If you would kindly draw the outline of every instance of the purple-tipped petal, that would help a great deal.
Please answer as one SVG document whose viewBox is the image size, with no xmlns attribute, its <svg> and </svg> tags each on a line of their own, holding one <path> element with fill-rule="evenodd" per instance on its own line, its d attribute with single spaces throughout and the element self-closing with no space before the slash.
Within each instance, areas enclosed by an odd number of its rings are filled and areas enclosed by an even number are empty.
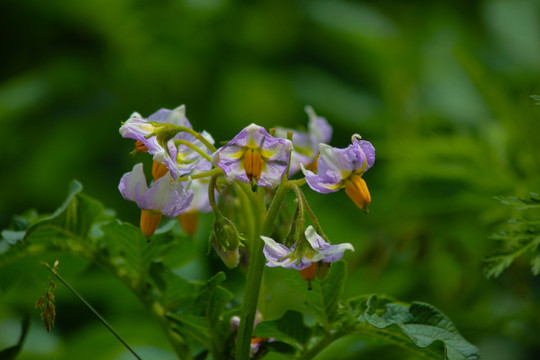
<svg viewBox="0 0 540 360">
<path fill-rule="evenodd" d="M 358 144 L 358 145 L 362 150 L 367 163 L 365 168 L 363 172 L 365 172 L 373 166 L 375 161 L 375 149 L 373 145 L 368 141 L 362 140 L 358 141 L 353 142 L 353 144 Z"/>
<path fill-rule="evenodd" d="M 312 248 L 318 253 L 312 258 L 312 261 L 321 261 L 329 263 L 339 261 L 343 256 L 345 251 L 348 250 L 354 251 L 354 247 L 349 243 L 345 243 L 334 245 L 330 245 L 329 243 L 325 242 L 323 238 L 317 234 L 312 226 L 309 226 L 305 231 L 305 235 Z"/>
</svg>

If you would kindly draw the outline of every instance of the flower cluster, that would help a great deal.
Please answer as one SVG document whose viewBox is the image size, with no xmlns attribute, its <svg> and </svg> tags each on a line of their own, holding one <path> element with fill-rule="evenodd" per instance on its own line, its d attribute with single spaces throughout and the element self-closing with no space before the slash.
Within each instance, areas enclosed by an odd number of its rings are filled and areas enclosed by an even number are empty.
<svg viewBox="0 0 540 360">
<path fill-rule="evenodd" d="M 257 192 L 256 188 L 267 188 L 266 192 L 257 195 L 253 193 L 252 197 L 267 199 L 265 207 L 270 205 L 268 197 L 277 192 L 280 186 L 287 188 L 296 187 L 298 202 L 307 202 L 298 187 L 306 184 L 315 191 L 323 194 L 335 192 L 342 188 L 360 209 L 366 210 L 371 201 L 370 194 L 362 175 L 374 165 L 375 150 L 371 143 L 360 139 L 358 135 L 352 136 L 352 144 L 344 149 L 334 148 L 327 144 L 332 136 L 332 129 L 326 119 L 317 115 L 311 107 L 305 107 L 309 118 L 307 132 L 277 127 L 269 132 L 264 128 L 252 123 L 219 149 L 215 149 L 213 137 L 205 131 L 196 132 L 185 115 L 184 105 L 173 110 L 161 109 L 147 118 L 135 113 L 120 127 L 120 135 L 135 140 L 135 153 L 149 153 L 152 157 L 152 181 L 148 186 L 142 163 L 136 164 L 131 172 L 124 174 L 119 185 L 120 192 L 125 199 L 135 202 L 141 210 L 141 230 L 148 237 L 152 236 L 164 215 L 168 217 L 177 217 L 186 234 L 194 235 L 197 228 L 198 213 L 214 211 L 214 223 L 209 242 L 228 266 L 233 267 L 239 265 L 243 242 L 264 241 L 264 253 L 269 267 L 281 267 L 299 270 L 303 278 L 309 282 L 318 277 L 323 278 L 328 271 L 330 264 L 342 258 L 346 250 L 355 250 L 350 243 L 332 245 L 323 239 L 318 223 L 317 232 L 312 225 L 304 229 L 303 211 L 294 217 L 291 228 L 297 236 L 290 247 L 260 233 L 246 240 L 237 229 L 254 231 L 241 219 L 232 220 L 222 214 L 237 216 L 242 205 L 240 200 L 235 198 L 232 184 L 238 182 L 250 184 L 248 193 Z M 301 170 L 306 179 L 290 181 L 286 179 Z M 228 194 L 217 197 L 219 192 Z"/>
</svg>

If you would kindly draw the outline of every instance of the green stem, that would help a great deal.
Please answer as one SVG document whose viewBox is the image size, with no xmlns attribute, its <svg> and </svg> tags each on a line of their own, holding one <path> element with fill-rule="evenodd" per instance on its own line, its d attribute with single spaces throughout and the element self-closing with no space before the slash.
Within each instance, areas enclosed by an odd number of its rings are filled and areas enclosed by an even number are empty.
<svg viewBox="0 0 540 360">
<path fill-rule="evenodd" d="M 176 181 L 180 182 L 197 179 L 202 178 L 223 174 L 223 170 L 220 168 L 214 168 L 214 169 L 204 172 L 188 176 L 181 177 Z"/>
<path fill-rule="evenodd" d="M 330 243 L 329 239 L 328 238 L 325 234 L 321 226 L 317 217 L 311 208 L 309 204 L 305 195 L 299 187 L 295 188 L 298 189 L 298 193 L 299 193 L 305 209 L 308 213 L 318 234 L 327 242 Z"/>
<path fill-rule="evenodd" d="M 295 185 L 291 187 L 294 191 L 298 201 L 299 217 L 299 223 L 297 227 L 297 231 L 302 232 L 304 231 L 305 222 L 304 213 L 306 203 L 304 200 L 303 194 L 299 187 Z"/>
<path fill-rule="evenodd" d="M 306 182 L 305 178 L 300 178 L 302 179 L 293 180 L 289 180 L 288 183 L 291 186 L 296 186 L 300 187 L 306 184 Z"/>
<path fill-rule="evenodd" d="M 250 264 L 248 270 L 246 285 L 241 313 L 241 319 L 238 336 L 237 347 L 237 360 L 248 360 L 253 329 L 256 311 L 260 290 L 261 281 L 265 263 L 265 258 L 263 252 L 264 242 L 260 239 L 260 235 L 270 235 L 274 221 L 279 213 L 281 206 L 290 187 L 285 180 L 279 187 L 275 196 L 265 216 L 255 216 L 255 229 L 250 252 Z M 264 214 L 265 207 L 264 200 L 264 194 L 262 191 L 256 195 L 251 194 L 254 206 L 259 214 Z"/>
<path fill-rule="evenodd" d="M 184 145 L 196 152 L 210 162 L 212 162 L 212 158 L 205 152 L 200 149 L 192 143 L 186 140 L 180 139 L 174 141 L 175 146 L 182 145 Z"/>
<path fill-rule="evenodd" d="M 42 264 L 70 291 L 87 307 L 91 310 L 101 323 L 122 343 L 133 355 L 136 359 L 142 360 L 138 355 L 120 336 L 108 323 L 92 306 L 92 305 L 85 300 L 78 292 L 65 281 L 55 269 L 50 267 L 46 262 Z"/>
<path fill-rule="evenodd" d="M 204 144 L 207 148 L 213 152 L 217 150 L 215 146 L 213 145 L 199 133 L 187 127 L 181 126 L 175 126 L 175 129 L 179 132 L 186 132 L 192 135 Z"/>
<path fill-rule="evenodd" d="M 208 195 L 209 203 L 213 211 L 218 211 L 215 196 L 215 191 L 217 176 L 219 175 L 213 175 L 211 178 L 208 189 Z"/>
</svg>

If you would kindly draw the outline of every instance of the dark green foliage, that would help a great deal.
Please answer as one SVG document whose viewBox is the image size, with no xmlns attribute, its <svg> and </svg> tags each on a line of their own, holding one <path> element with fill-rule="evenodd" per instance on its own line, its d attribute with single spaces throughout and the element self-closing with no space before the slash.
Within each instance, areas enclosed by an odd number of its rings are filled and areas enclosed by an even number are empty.
<svg viewBox="0 0 540 360">
<path fill-rule="evenodd" d="M 410 305 L 393 303 L 386 299 L 379 302 L 377 296 L 373 295 L 360 303 L 356 301 L 351 303 L 359 314 L 358 318 L 359 324 L 355 327 L 358 332 L 365 334 L 372 334 L 389 342 L 394 343 L 417 352 L 421 348 L 420 355 L 434 359 L 463 360 L 473 360 L 480 359 L 478 349 L 466 341 L 458 332 L 454 326 L 446 316 L 429 304 L 415 302 Z"/>
<path fill-rule="evenodd" d="M 123 224 L 137 224 L 140 211 L 117 192 L 119 178 L 146 155 L 129 156 L 134 142 L 119 137 L 118 126 L 135 110 L 146 116 L 162 107 L 187 106 L 187 115 L 196 130 L 208 129 L 219 145 L 252 121 L 262 126 L 305 127 L 307 118 L 301 109 L 309 104 L 335 128 L 331 146 L 347 147 L 352 133 L 359 133 L 377 147 L 376 166 L 364 176 L 373 198 L 369 215 L 360 214 L 343 192 L 325 195 L 304 191 L 332 242 L 352 242 L 356 252 L 346 255 L 348 276 L 344 284 L 344 299 L 360 294 L 390 294 L 398 299 L 421 300 L 442 308 L 467 340 L 479 346 L 484 359 L 526 360 L 539 358 L 539 277 L 531 275 L 540 269 L 538 250 L 513 255 L 534 243 L 513 238 L 512 232 L 521 226 L 500 224 L 511 218 L 522 219 L 521 211 L 492 202 L 495 194 L 524 194 L 540 190 L 540 98 L 540 2 L 523 0 L 443 1 L 254 1 L 192 0 L 163 2 L 142 0 L 108 1 L 0 0 L 2 54 L 0 65 L 0 231 L 0 335 L 0 349 L 17 343 L 21 313 L 32 313 L 33 330 L 45 332 L 33 307 L 46 279 L 40 261 L 61 259 L 60 271 L 128 336 L 145 349 L 170 349 L 159 328 L 122 283 L 87 258 L 119 250 L 100 243 L 99 225 L 91 229 L 98 253 L 68 245 L 79 255 L 66 254 L 63 234 L 47 245 L 34 238 L 23 244 L 22 235 L 31 224 L 48 216 L 61 202 L 71 178 L 83 181 L 86 194 L 115 209 Z M 230 312 L 241 298 L 243 272 L 223 268 L 214 253 L 206 255 L 211 219 L 202 217 L 199 234 L 191 242 L 179 235 L 178 225 L 172 231 L 171 247 L 150 265 L 146 282 L 168 312 L 189 308 L 207 279 L 224 269 L 228 276 L 224 286 L 235 295 Z M 31 330 L 20 360 L 93 359 L 98 355 L 104 360 L 124 358 L 104 333 L 69 296 L 59 295 L 60 306 L 69 310 L 69 319 L 59 323 L 51 336 L 34 338 Z M 288 308 L 301 309 L 307 284 L 299 280 L 294 288 L 284 288 L 282 272 L 266 269 L 267 320 L 279 319 Z M 389 346 L 383 351 L 353 335 L 336 343 L 320 358 L 402 360 L 408 356 Z M 486 279 L 481 269 L 505 265 L 504 259 L 514 264 L 497 278 Z M 496 249 L 504 254 L 493 262 L 481 262 Z M 488 236 L 503 228 L 505 239 L 493 241 Z M 314 313 L 307 311 L 304 318 L 309 325 L 316 320 Z M 153 353 L 143 358 L 160 359 L 172 354 Z"/>
<path fill-rule="evenodd" d="M 525 255 L 533 258 L 530 261 L 531 269 L 534 275 L 540 274 L 540 255 L 538 249 L 540 242 L 540 216 L 527 214 L 526 210 L 532 210 L 540 208 L 540 196 L 531 192 L 528 197 L 524 198 L 510 197 L 502 197 L 496 198 L 502 203 L 509 206 L 515 206 L 517 213 L 517 217 L 508 221 L 510 225 L 510 230 L 504 230 L 492 235 L 492 239 L 498 240 L 502 243 L 502 247 L 496 252 L 484 259 L 486 263 L 484 270 L 486 277 L 497 277 L 519 257 Z"/>
</svg>

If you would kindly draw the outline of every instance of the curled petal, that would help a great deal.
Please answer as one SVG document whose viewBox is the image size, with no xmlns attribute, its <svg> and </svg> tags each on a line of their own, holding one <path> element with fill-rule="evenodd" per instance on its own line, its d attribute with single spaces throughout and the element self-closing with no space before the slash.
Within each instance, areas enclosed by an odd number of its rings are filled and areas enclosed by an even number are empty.
<svg viewBox="0 0 540 360">
<path fill-rule="evenodd" d="M 266 265 L 270 267 L 275 267 L 280 266 L 289 269 L 293 268 L 294 269 L 301 270 L 309 266 L 311 262 L 304 258 L 298 259 L 294 257 L 292 250 L 268 237 L 262 236 L 261 235 L 261 239 L 266 243 L 264 247 L 263 252 L 267 260 Z"/>
<path fill-rule="evenodd" d="M 189 190 L 189 183 L 185 186 L 181 183 L 172 180 L 170 174 L 167 174 L 156 181 L 148 188 L 144 174 L 142 162 L 134 166 L 132 172 L 126 173 L 122 178 L 119 185 L 119 189 L 123 197 L 128 200 L 136 202 L 139 208 L 143 210 L 151 210 L 158 211 L 167 216 L 174 217 L 187 210 L 193 198 L 193 191 Z"/>
<path fill-rule="evenodd" d="M 325 242 L 323 238 L 317 234 L 312 226 L 309 226 L 305 231 L 306 238 L 312 247 L 317 253 L 311 260 L 314 262 L 321 261 L 328 263 L 335 262 L 341 259 L 345 251 L 348 250 L 354 251 L 354 247 L 349 243 L 345 243 L 334 245 Z"/>
<path fill-rule="evenodd" d="M 119 186 L 119 190 L 124 199 L 137 202 L 142 196 L 148 189 L 145 176 L 143 172 L 143 163 L 139 163 L 134 166 L 132 171 L 125 174 L 121 178 Z"/>
<path fill-rule="evenodd" d="M 193 192 L 188 189 L 189 185 L 184 188 L 183 184 L 173 181 L 170 176 L 164 176 L 151 185 L 149 190 L 145 192 L 137 204 L 142 209 L 147 209 L 158 210 L 165 215 L 169 217 L 175 217 L 187 210 L 193 199 Z"/>
<path fill-rule="evenodd" d="M 309 186 L 315 191 L 322 193 L 328 193 L 337 191 L 345 186 L 351 178 L 362 175 L 366 171 L 374 164 L 375 158 L 375 150 L 373 146 L 370 142 L 358 139 L 353 136 L 353 143 L 345 149 L 335 148 L 325 144 L 319 144 L 319 148 L 320 154 L 317 165 L 317 174 L 307 170 L 302 166 L 302 170 Z"/>
</svg>

